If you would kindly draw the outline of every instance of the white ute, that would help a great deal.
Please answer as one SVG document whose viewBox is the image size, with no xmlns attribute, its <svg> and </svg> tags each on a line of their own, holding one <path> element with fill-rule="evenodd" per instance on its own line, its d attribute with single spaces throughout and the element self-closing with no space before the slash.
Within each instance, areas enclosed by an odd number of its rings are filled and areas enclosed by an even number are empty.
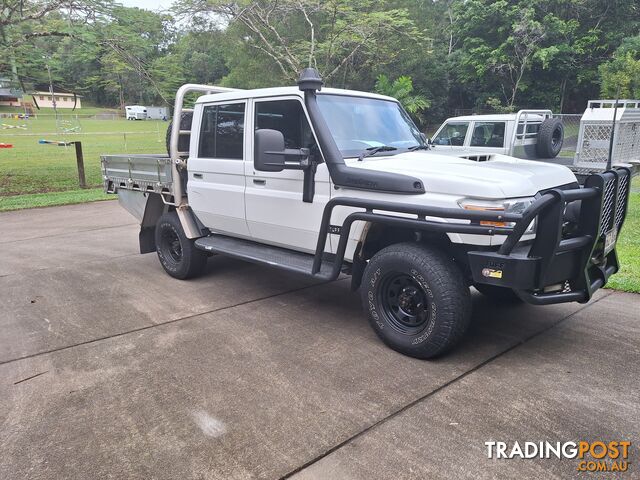
<svg viewBox="0 0 640 480">
<path fill-rule="evenodd" d="M 438 129 L 430 141 L 434 151 L 442 154 L 471 157 L 478 161 L 491 160 L 494 154 L 502 154 L 527 159 L 554 159 L 562 150 L 564 135 L 564 127 L 560 118 L 554 118 L 551 110 L 521 110 L 516 113 L 460 116 L 448 118 Z"/>
<path fill-rule="evenodd" d="M 104 155 L 102 161 L 106 192 L 118 194 L 122 205 L 140 220 L 140 253 L 156 251 L 166 273 L 181 280 L 201 274 L 210 254 L 226 255 L 330 281 L 342 274 L 351 275 L 353 289 L 359 289 L 371 326 L 385 343 L 404 354 L 420 358 L 431 358 L 450 350 L 463 336 L 470 320 L 470 285 L 494 299 L 542 304 L 587 301 L 619 268 L 614 245 L 626 214 L 631 172 L 623 168 L 591 175 L 581 187 L 570 170 L 562 166 L 529 161 L 498 154 L 489 161 L 437 154 L 395 99 L 370 93 L 324 88 L 316 70 L 305 69 L 295 87 L 246 90 L 187 84 L 177 91 L 174 119 L 167 136 L 169 155 Z M 183 108 L 184 95 L 194 91 L 203 93 L 191 111 Z"/>
</svg>

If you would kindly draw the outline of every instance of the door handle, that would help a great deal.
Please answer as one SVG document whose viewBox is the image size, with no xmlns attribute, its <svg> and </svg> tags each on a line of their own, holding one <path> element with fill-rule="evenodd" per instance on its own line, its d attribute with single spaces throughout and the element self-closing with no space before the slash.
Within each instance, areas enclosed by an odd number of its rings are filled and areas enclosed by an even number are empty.
<svg viewBox="0 0 640 480">
<path fill-rule="evenodd" d="M 255 185 L 259 185 L 263 186 L 266 185 L 266 180 L 262 179 L 255 179 L 254 177 L 253 182 Z"/>
<path fill-rule="evenodd" d="M 194 173 L 193 176 L 194 178 L 199 179 L 203 179 L 203 174 L 199 173 Z"/>
</svg>

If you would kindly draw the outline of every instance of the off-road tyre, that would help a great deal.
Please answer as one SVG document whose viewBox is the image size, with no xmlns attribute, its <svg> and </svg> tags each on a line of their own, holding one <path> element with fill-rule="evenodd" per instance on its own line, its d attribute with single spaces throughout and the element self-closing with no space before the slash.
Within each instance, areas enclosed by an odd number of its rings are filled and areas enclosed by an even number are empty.
<svg viewBox="0 0 640 480">
<path fill-rule="evenodd" d="M 207 254 L 195 247 L 194 242 L 186 237 L 179 220 L 178 215 L 174 212 L 168 212 L 161 216 L 156 225 L 155 233 L 156 251 L 161 264 L 166 272 L 171 276 L 178 279 L 186 279 L 193 278 L 201 274 L 206 266 L 207 258 Z"/>
<path fill-rule="evenodd" d="M 400 243 L 386 247 L 375 254 L 365 269 L 361 286 L 361 295 L 364 309 L 372 327 L 383 342 L 396 351 L 412 357 L 424 359 L 431 358 L 444 354 L 455 346 L 463 336 L 469 324 L 471 312 L 470 293 L 460 269 L 443 251 L 416 243 Z"/>
<path fill-rule="evenodd" d="M 555 158 L 561 151 L 564 139 L 564 127 L 560 118 L 548 118 L 542 122 L 538 131 L 536 147 L 536 154 L 541 158 Z"/>
<path fill-rule="evenodd" d="M 523 302 L 512 289 L 508 288 L 485 284 L 475 284 L 474 287 L 482 294 L 488 298 L 497 302 L 505 304 L 512 304 L 523 303 Z"/>
<path fill-rule="evenodd" d="M 180 125 L 180 130 L 191 130 L 193 116 L 193 112 L 183 112 L 181 116 Z M 190 135 L 181 135 L 179 138 L 178 151 L 183 152 L 189 151 Z M 168 154 L 170 155 L 170 143 L 172 126 L 174 119 L 169 122 L 166 134 L 166 149 Z"/>
</svg>

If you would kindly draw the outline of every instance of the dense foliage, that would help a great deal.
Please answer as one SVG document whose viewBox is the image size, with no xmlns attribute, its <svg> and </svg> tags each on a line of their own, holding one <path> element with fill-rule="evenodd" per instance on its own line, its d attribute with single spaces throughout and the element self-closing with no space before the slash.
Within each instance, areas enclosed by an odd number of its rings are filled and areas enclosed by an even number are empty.
<svg viewBox="0 0 640 480">
<path fill-rule="evenodd" d="M 183 82 L 216 83 L 240 88 L 291 84 L 300 69 L 311 64 L 319 69 L 330 86 L 375 90 L 405 95 L 408 105 L 430 122 L 459 111 L 508 110 L 524 107 L 546 107 L 565 112 L 582 111 L 587 99 L 602 96 L 640 96 L 640 7 L 637 0 L 257 0 L 177 0 L 170 12 L 157 12 L 123 7 L 109 0 L 0 0 L 0 76 L 20 80 L 26 90 L 48 83 L 47 64 L 58 87 L 76 91 L 96 105 L 121 106 L 127 103 L 170 103 L 175 89 Z"/>
</svg>

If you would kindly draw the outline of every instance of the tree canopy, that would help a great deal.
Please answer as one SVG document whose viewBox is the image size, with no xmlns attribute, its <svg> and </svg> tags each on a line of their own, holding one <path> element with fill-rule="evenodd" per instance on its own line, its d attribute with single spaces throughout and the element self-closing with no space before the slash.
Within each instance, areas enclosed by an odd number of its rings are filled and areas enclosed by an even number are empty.
<svg viewBox="0 0 640 480">
<path fill-rule="evenodd" d="M 457 111 L 504 111 L 529 107 L 542 107 L 565 112 L 581 112 L 589 98 L 614 95 L 620 90 L 622 96 L 640 96 L 640 7 L 636 0 L 377 0 L 177 0 L 170 11 L 158 12 L 124 7 L 110 0 L 0 0 L 0 77 L 9 77 L 21 83 L 27 91 L 48 81 L 47 65 L 56 86 L 83 94 L 86 101 L 98 105 L 122 107 L 126 103 L 171 104 L 176 87 L 185 82 L 214 83 L 243 88 L 292 84 L 303 67 L 316 66 L 329 86 L 381 91 L 397 96 L 426 122 L 436 122 Z"/>
</svg>

